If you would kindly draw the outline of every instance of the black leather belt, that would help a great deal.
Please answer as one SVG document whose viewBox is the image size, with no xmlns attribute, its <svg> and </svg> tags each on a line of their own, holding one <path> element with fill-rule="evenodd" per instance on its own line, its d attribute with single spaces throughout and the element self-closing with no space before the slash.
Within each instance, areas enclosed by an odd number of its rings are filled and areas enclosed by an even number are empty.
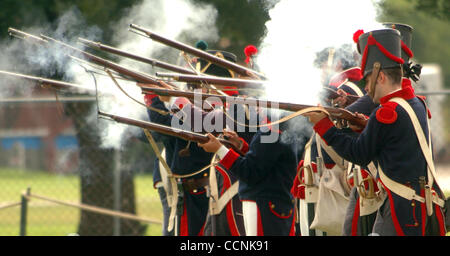
<svg viewBox="0 0 450 256">
<path fill-rule="evenodd" d="M 200 178 L 194 178 L 182 180 L 182 184 L 185 191 L 189 191 L 198 190 L 208 185 L 209 183 L 209 177 L 204 177 Z"/>
</svg>

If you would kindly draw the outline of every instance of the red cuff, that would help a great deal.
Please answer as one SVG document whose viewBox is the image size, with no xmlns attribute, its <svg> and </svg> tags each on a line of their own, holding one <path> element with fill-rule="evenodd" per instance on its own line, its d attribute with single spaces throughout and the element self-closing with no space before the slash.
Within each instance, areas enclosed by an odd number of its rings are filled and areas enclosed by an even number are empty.
<svg viewBox="0 0 450 256">
<path fill-rule="evenodd" d="M 323 136 L 328 130 L 334 126 L 334 125 L 328 117 L 325 117 L 317 123 L 315 124 L 314 129 L 322 138 Z"/>
<path fill-rule="evenodd" d="M 183 109 L 183 107 L 188 105 L 192 103 L 187 98 L 183 97 L 180 97 L 176 98 L 176 99 L 174 103 L 179 109 Z"/>
<path fill-rule="evenodd" d="M 220 162 L 226 169 L 230 169 L 233 164 L 240 155 L 237 153 L 232 149 L 230 149 L 228 153 L 226 155 Z"/>
<path fill-rule="evenodd" d="M 153 94 L 145 94 L 144 99 L 145 104 L 148 106 L 150 106 L 152 104 L 152 100 L 159 95 Z"/>
<path fill-rule="evenodd" d="M 240 150 L 243 152 L 241 153 L 245 153 L 244 154 L 248 152 L 249 148 L 249 145 L 248 144 L 244 139 L 240 138 L 240 139 L 242 142 L 242 146 Z"/>
</svg>

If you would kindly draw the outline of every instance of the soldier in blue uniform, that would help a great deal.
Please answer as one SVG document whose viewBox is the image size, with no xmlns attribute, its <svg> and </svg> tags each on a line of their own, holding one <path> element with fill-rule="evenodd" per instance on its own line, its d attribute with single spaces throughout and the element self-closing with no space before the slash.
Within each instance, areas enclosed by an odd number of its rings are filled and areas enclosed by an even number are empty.
<svg viewBox="0 0 450 256">
<path fill-rule="evenodd" d="M 371 230 L 376 216 L 376 209 L 362 210 L 361 207 L 366 207 L 363 205 L 368 205 L 365 198 L 361 199 L 354 186 L 350 195 L 350 202 L 343 232 L 344 235 L 368 235 L 367 232 Z M 420 75 L 420 65 L 412 65 L 410 60 L 413 56 L 413 52 L 410 50 L 412 38 L 412 27 L 408 25 L 404 24 L 385 23 L 384 26 L 398 30 L 401 34 L 401 56 L 404 61 L 403 68 L 402 88 L 407 87 L 411 87 L 411 79 L 417 80 Z M 367 94 L 346 108 L 348 111 L 360 113 L 368 117 L 371 113 L 378 105 L 373 102 Z M 367 179 L 368 176 L 374 176 L 369 172 L 363 170 L 369 170 L 366 166 L 362 171 L 362 178 Z M 359 34 L 355 33 L 355 43 L 357 43 L 362 31 Z M 378 189 L 377 184 L 372 184 L 377 191 Z M 350 181 L 353 185 L 354 180 L 353 177 Z M 365 190 L 368 186 L 366 181 L 365 186 Z M 376 177 L 369 177 L 372 180 Z M 364 200 L 361 203 L 360 200 Z"/>
<path fill-rule="evenodd" d="M 296 130 L 291 122 L 300 121 L 292 119 L 276 127 L 266 126 L 260 127 L 249 144 L 249 151 L 242 157 L 232 149 L 225 148 L 212 134 L 208 134 L 210 141 L 200 145 L 205 151 L 217 153 L 221 160 L 222 165 L 239 180 L 239 197 L 243 202 L 243 211 L 246 235 L 251 236 L 273 235 L 278 236 L 294 235 L 294 207 L 293 198 L 290 191 L 296 172 L 296 166 L 298 162 L 299 149 L 302 149 L 306 141 L 303 131 Z M 273 140 L 268 139 L 270 136 Z"/>
<path fill-rule="evenodd" d="M 214 171 L 215 180 L 210 180 L 210 189 L 217 187 L 217 197 L 211 194 L 210 207 L 205 229 L 205 235 L 224 236 L 241 236 L 245 235 L 242 213 L 242 203 L 236 193 L 224 201 L 225 195 L 231 192 L 232 187 L 237 185 L 237 178 L 231 173 L 219 162 L 212 171 Z M 248 145 L 255 132 L 251 132 L 249 128 L 244 126 L 249 124 L 249 117 L 246 115 L 256 115 L 254 108 L 248 108 L 243 105 L 233 104 L 229 105 L 224 103 L 221 111 L 227 112 L 223 116 L 230 131 L 224 130 L 216 132 L 222 132 L 228 139 L 236 139 L 240 149 L 245 153 L 248 149 Z M 234 78 L 236 74 L 232 71 L 199 58 L 197 68 L 203 72 L 211 75 Z M 209 53 L 226 59 L 233 62 L 237 61 L 236 55 L 225 51 L 208 50 Z M 223 92 L 231 96 L 238 96 L 241 94 L 236 87 L 230 86 L 225 86 Z M 244 120 L 243 124 L 237 123 L 236 120 Z M 241 114 L 244 118 L 239 118 Z M 221 210 L 216 210 L 221 207 Z"/>
<path fill-rule="evenodd" d="M 178 235 L 190 235 L 188 236 L 202 235 L 208 208 L 208 200 L 205 188 L 208 182 L 208 171 L 206 170 L 195 175 L 178 179 L 182 193 L 179 200 L 181 206 L 178 213 L 179 217 L 177 221 L 178 227 Z M 166 148 L 166 159 L 168 165 L 173 173 L 177 175 L 189 175 L 198 171 L 209 165 L 213 155 L 206 153 L 195 144 L 178 138 L 160 134 L 160 137 L 164 138 L 163 142 Z M 153 109 L 157 109 L 169 112 L 164 103 L 168 99 L 161 100 L 159 96 L 147 94 L 147 101 L 152 108 L 149 111 L 150 121 L 168 126 L 171 126 L 173 118 L 178 118 L 171 114 L 165 115 Z M 191 114 L 199 109 L 194 109 L 188 100 L 176 102 L 176 107 L 183 111 L 190 111 Z M 174 150 L 167 150 L 168 147 Z M 179 195 L 173 195 L 174 197 Z"/>
<path fill-rule="evenodd" d="M 205 188 L 209 182 L 209 175 L 210 169 L 209 168 L 189 179 L 181 179 L 184 189 L 184 203 L 183 211 L 181 215 L 180 230 L 180 235 L 211 235 L 213 230 L 211 226 L 211 218 L 207 218 L 209 201 Z M 233 124 L 234 120 L 220 108 L 221 104 L 218 102 L 212 102 L 212 107 L 207 111 L 192 105 L 191 102 L 184 98 L 177 98 L 176 105 L 180 110 L 176 116 L 172 115 L 163 115 L 156 111 L 149 110 L 151 121 L 169 126 L 174 125 L 174 117 L 176 125 L 180 120 L 184 129 L 190 129 L 199 132 L 205 132 L 205 127 L 202 120 L 208 119 L 214 127 L 216 134 L 221 133 L 226 124 Z M 170 143 L 175 149 L 171 164 L 172 172 L 179 175 L 186 175 L 199 170 L 211 164 L 212 154 L 207 153 L 198 148 L 197 144 L 169 137 Z M 225 227 L 215 230 L 217 235 L 238 235 L 243 232 L 242 217 L 235 213 L 240 210 L 239 203 L 232 199 L 227 205 L 226 209 L 214 220 L 218 227 Z M 194 59 L 191 64 L 195 67 L 198 72 L 213 75 L 229 77 L 234 77 L 234 73 L 231 71 L 201 59 Z M 171 99 L 164 97 L 156 97 L 156 95 L 146 95 L 147 99 L 153 109 L 166 109 L 163 101 L 167 102 Z M 220 166 L 215 175 L 220 178 L 219 187 L 221 192 L 225 191 L 229 183 L 233 183 L 232 177 L 226 175 L 226 172 L 221 172 Z M 236 56 L 231 53 L 223 51 L 207 50 L 205 47 L 206 52 L 236 63 Z M 238 92 L 229 86 L 225 92 L 231 96 L 235 96 Z M 214 126 L 216 122 L 219 118 L 223 120 L 221 128 Z M 200 88 L 195 84 L 188 85 L 193 89 Z M 239 135 L 246 138 L 250 135 L 245 132 Z M 210 88 L 202 88 L 204 91 Z M 175 152 L 183 152 L 179 155 Z M 239 113 L 235 109 L 235 113 Z M 186 184 L 193 184 L 193 186 Z"/>
<path fill-rule="evenodd" d="M 362 55 L 361 68 L 367 84 L 366 89 L 374 102 L 381 104 L 371 114 L 365 128 L 357 138 L 347 135 L 338 130 L 324 113 L 311 113 L 307 115 L 314 126 L 315 131 L 344 158 L 363 167 L 373 161 L 378 165 L 378 181 L 382 189 L 378 195 L 382 203 L 378 210 L 374 226 L 372 232 L 381 235 L 445 235 L 445 225 L 442 211 L 443 201 L 443 195 L 435 180 L 432 170 L 435 166 L 427 160 L 431 150 L 424 149 L 431 143 L 429 139 L 425 139 L 427 146 L 421 145 L 418 138 L 428 137 L 429 131 L 427 109 L 423 101 L 416 97 L 411 87 L 402 87 L 402 65 L 404 61 L 401 57 L 401 41 L 400 32 L 392 29 L 381 29 L 362 34 L 359 38 L 358 46 Z M 418 120 L 418 125 L 414 126 L 411 120 L 415 115 Z M 416 133 L 415 127 L 423 130 Z M 410 107 L 413 111 L 407 112 Z"/>
</svg>

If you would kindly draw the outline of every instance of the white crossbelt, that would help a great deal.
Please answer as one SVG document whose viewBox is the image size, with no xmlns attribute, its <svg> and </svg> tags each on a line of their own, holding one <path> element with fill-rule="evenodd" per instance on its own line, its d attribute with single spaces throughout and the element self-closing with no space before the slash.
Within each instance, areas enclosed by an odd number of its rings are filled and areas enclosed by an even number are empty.
<svg viewBox="0 0 450 256">
<path fill-rule="evenodd" d="M 416 115 L 411 107 L 404 99 L 400 98 L 394 98 L 389 101 L 398 103 L 408 114 L 413 124 L 422 151 L 427 162 L 428 168 L 428 184 L 431 188 L 436 177 L 435 172 L 435 167 L 432 158 L 431 146 L 428 146 L 425 136 Z M 415 190 L 397 182 L 389 178 L 383 171 L 380 165 L 379 166 L 378 171 L 382 182 L 386 187 L 396 194 L 406 199 L 411 200 L 415 200 L 424 203 L 426 199 L 416 194 Z M 442 207 L 444 206 L 444 200 L 440 199 L 434 192 L 432 196 L 432 201 Z M 431 143 L 431 135 L 430 129 L 429 122 L 428 120 L 429 133 L 430 145 Z"/>
</svg>

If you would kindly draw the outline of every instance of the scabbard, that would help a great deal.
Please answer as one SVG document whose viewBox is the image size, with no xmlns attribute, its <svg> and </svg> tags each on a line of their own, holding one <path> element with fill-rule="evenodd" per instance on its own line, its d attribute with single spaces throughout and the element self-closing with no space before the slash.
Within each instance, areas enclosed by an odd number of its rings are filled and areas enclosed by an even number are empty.
<svg viewBox="0 0 450 256">
<path fill-rule="evenodd" d="M 429 185 L 425 185 L 425 201 L 427 213 L 428 216 L 431 216 L 433 213 L 433 205 L 432 194 L 431 189 Z"/>
</svg>

